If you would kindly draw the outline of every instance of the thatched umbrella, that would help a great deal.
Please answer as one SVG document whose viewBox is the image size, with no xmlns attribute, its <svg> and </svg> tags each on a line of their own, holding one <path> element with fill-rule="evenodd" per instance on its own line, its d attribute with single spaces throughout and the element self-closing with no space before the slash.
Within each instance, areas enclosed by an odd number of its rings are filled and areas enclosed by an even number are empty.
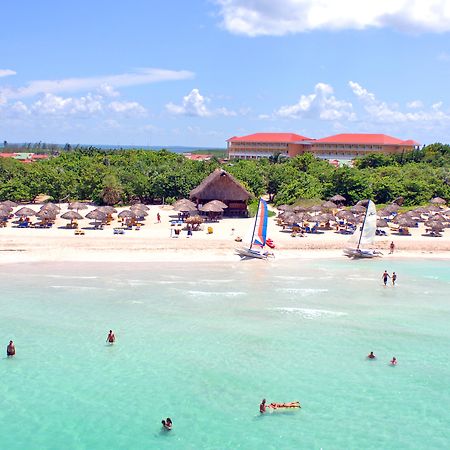
<svg viewBox="0 0 450 450">
<path fill-rule="evenodd" d="M 288 211 L 293 210 L 293 206 L 284 204 L 277 207 L 277 209 L 281 211 Z"/>
<path fill-rule="evenodd" d="M 8 218 L 12 210 L 12 208 L 10 212 L 10 208 L 4 207 L 4 208 L 0 206 L 0 218 L 5 219 L 3 218 Z"/>
<path fill-rule="evenodd" d="M 315 217 L 313 217 L 313 220 L 315 220 L 319 222 L 325 222 L 334 221 L 336 220 L 334 216 L 331 214 L 327 213 L 323 213 Z"/>
<path fill-rule="evenodd" d="M 318 212 L 323 210 L 322 206 L 318 205 L 314 205 L 308 209 L 310 210 L 308 211 L 314 212 Z"/>
<path fill-rule="evenodd" d="M 379 228 L 387 228 L 389 226 L 387 221 L 384 219 L 377 219 L 376 227 L 377 226 Z"/>
<path fill-rule="evenodd" d="M 89 219 L 91 219 L 95 221 L 105 221 L 107 218 L 107 214 L 102 211 L 98 209 L 94 209 L 94 210 L 88 213 L 85 217 Z"/>
<path fill-rule="evenodd" d="M 336 217 L 340 219 L 347 220 L 350 218 L 354 218 L 354 214 L 347 210 L 343 210 L 336 213 Z"/>
<path fill-rule="evenodd" d="M 99 210 L 107 215 L 110 215 L 114 213 L 117 213 L 117 210 L 113 207 L 108 205 L 104 205 L 97 208 Z"/>
<path fill-rule="evenodd" d="M 15 215 L 18 217 L 28 217 L 36 215 L 36 211 L 33 210 L 33 209 L 26 207 L 24 207 L 16 211 Z"/>
<path fill-rule="evenodd" d="M 179 207 L 183 206 L 184 207 L 188 206 L 193 208 L 197 209 L 197 207 L 195 203 L 187 199 L 181 199 L 179 200 L 178 200 L 172 205 L 174 210 L 181 211 L 189 211 L 189 209 L 180 209 Z M 193 210 L 192 208 L 191 211 Z"/>
<path fill-rule="evenodd" d="M 391 213 L 387 208 L 380 209 L 382 210 L 377 211 L 377 216 L 382 218 L 387 217 L 388 217 L 392 214 Z"/>
<path fill-rule="evenodd" d="M 55 215 L 59 213 L 61 209 L 60 208 L 59 206 L 53 203 L 49 202 L 50 203 L 46 203 L 41 207 L 40 211 L 51 211 L 55 213 Z"/>
<path fill-rule="evenodd" d="M 202 212 L 215 213 L 223 213 L 223 208 L 215 204 L 212 204 L 212 202 L 208 202 L 208 203 L 199 208 Z"/>
<path fill-rule="evenodd" d="M 336 209 L 337 207 L 337 206 L 334 202 L 330 201 L 326 201 L 321 205 L 323 209 L 329 209 L 327 210 Z"/>
<path fill-rule="evenodd" d="M 410 217 L 405 216 L 401 215 L 403 216 L 397 216 L 394 221 L 396 223 L 400 226 L 407 227 L 413 227 L 416 225 L 416 221 L 410 218 Z"/>
<path fill-rule="evenodd" d="M 430 202 L 432 204 L 442 205 L 446 204 L 446 200 L 442 198 L 438 197 L 433 198 Z"/>
<path fill-rule="evenodd" d="M 281 218 L 282 218 L 283 222 L 286 224 L 292 225 L 293 223 L 297 223 L 301 221 L 301 219 L 299 219 L 298 215 L 291 211 L 288 211 L 283 214 Z"/>
<path fill-rule="evenodd" d="M 68 208 L 70 210 L 77 210 L 75 211 L 81 210 L 88 209 L 88 204 L 76 201 L 75 202 L 69 203 Z"/>
<path fill-rule="evenodd" d="M 427 214 L 428 212 L 428 208 L 423 207 L 419 207 L 413 210 L 413 211 L 419 214 Z"/>
<path fill-rule="evenodd" d="M 46 221 L 48 220 L 52 221 L 56 219 L 56 212 L 55 212 L 51 210 L 40 210 L 40 211 L 36 213 L 36 217 L 37 217 L 42 220 Z"/>
<path fill-rule="evenodd" d="M 198 210 L 196 205 L 191 202 L 192 204 L 193 205 L 186 203 L 181 203 L 173 208 L 174 210 L 182 212 L 195 212 Z"/>
<path fill-rule="evenodd" d="M 136 212 L 131 210 L 123 210 L 118 214 L 118 218 L 119 217 L 123 219 L 124 218 L 136 218 L 137 216 Z"/>
<path fill-rule="evenodd" d="M 330 201 L 335 202 L 345 202 L 346 200 L 346 198 L 338 194 L 336 195 L 335 195 L 329 199 Z"/>
<path fill-rule="evenodd" d="M 432 220 L 428 220 L 430 221 L 425 222 L 425 226 L 426 226 L 433 229 L 439 229 L 442 231 L 445 227 L 443 223 L 439 221 Z"/>
<path fill-rule="evenodd" d="M 144 217 L 148 216 L 148 212 L 144 210 L 138 209 L 137 209 L 130 210 L 135 213 L 136 218 L 146 218 Z"/>
<path fill-rule="evenodd" d="M 13 210 L 13 208 L 6 205 L 0 204 L 0 210 L 7 212 L 9 215 Z"/>
<path fill-rule="evenodd" d="M 386 206 L 384 209 L 390 212 L 390 213 L 397 212 L 400 208 L 401 207 L 397 204 L 393 203 L 391 204 Z"/>
<path fill-rule="evenodd" d="M 219 207 L 223 209 L 229 208 L 228 207 L 226 204 L 219 200 L 213 200 L 203 205 L 205 206 L 210 205 L 214 205 Z"/>
<path fill-rule="evenodd" d="M 130 211 L 131 210 L 149 211 L 150 209 L 149 207 L 143 204 L 139 203 L 135 204 L 134 204 L 130 207 Z"/>
<path fill-rule="evenodd" d="M 366 209 L 365 207 L 360 204 L 356 204 L 356 205 L 351 208 L 350 207 L 350 212 L 358 214 L 361 213 L 365 213 Z"/>
<path fill-rule="evenodd" d="M 430 212 L 439 212 L 443 210 L 438 206 L 436 205 L 430 205 L 432 206 L 427 207 L 427 211 Z"/>
<path fill-rule="evenodd" d="M 74 220 L 79 220 L 83 219 L 83 216 L 82 216 L 77 212 L 73 210 L 71 210 L 61 215 L 61 218 L 66 220 L 70 220 L 72 225 Z"/>
<path fill-rule="evenodd" d="M 294 206 L 292 210 L 296 213 L 304 212 L 308 211 L 308 208 L 301 206 Z"/>
<path fill-rule="evenodd" d="M 186 219 L 186 223 L 191 226 L 194 231 L 198 229 L 199 225 L 203 223 L 204 221 L 204 220 L 201 216 L 197 215 L 189 217 Z"/>
<path fill-rule="evenodd" d="M 10 200 L 6 200 L 1 202 L 0 201 L 0 205 L 2 205 L 12 208 L 14 208 L 18 206 L 18 204 Z"/>
</svg>

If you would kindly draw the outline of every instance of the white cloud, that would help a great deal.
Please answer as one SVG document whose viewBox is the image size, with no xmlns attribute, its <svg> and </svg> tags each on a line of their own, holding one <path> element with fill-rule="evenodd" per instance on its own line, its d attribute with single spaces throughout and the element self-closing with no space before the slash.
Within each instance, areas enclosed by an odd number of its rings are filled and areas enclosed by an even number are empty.
<svg viewBox="0 0 450 450">
<path fill-rule="evenodd" d="M 78 78 L 70 78 L 58 80 L 40 80 L 32 81 L 25 86 L 17 88 L 6 88 L 0 89 L 0 95 L 8 99 L 16 99 L 30 97 L 40 94 L 52 94 L 76 92 L 93 90 L 105 88 L 113 92 L 114 88 L 138 85 L 142 85 L 159 82 L 181 80 L 192 78 L 195 75 L 191 72 L 183 70 L 177 71 L 161 69 L 145 68 L 134 72 L 121 74 L 96 77 Z"/>
<path fill-rule="evenodd" d="M 40 114 L 53 115 L 72 115 L 76 114 L 85 115 L 91 115 L 99 113 L 103 110 L 103 98 L 100 96 L 94 96 L 91 94 L 77 98 L 70 97 L 66 98 L 47 93 L 42 99 L 36 101 L 32 106 L 32 110 Z"/>
<path fill-rule="evenodd" d="M 330 85 L 323 83 L 319 83 L 315 85 L 314 93 L 301 96 L 298 102 L 292 105 L 283 106 L 276 110 L 274 114 L 279 117 L 296 118 L 303 118 L 318 119 L 332 121 L 343 119 L 352 121 L 356 119 L 356 115 L 353 111 L 353 106 L 350 102 L 343 100 L 338 100 L 333 94 L 333 89 Z"/>
<path fill-rule="evenodd" d="M 166 104 L 166 110 L 170 113 L 176 115 L 182 115 L 200 117 L 207 117 L 215 115 L 232 116 L 236 116 L 235 112 L 222 107 L 215 110 L 211 110 L 207 108 L 207 103 L 210 102 L 209 98 L 205 97 L 200 94 L 199 89 L 194 88 L 188 95 L 184 96 L 181 105 L 170 103 Z"/>
<path fill-rule="evenodd" d="M 423 109 L 412 112 L 404 112 L 394 105 L 390 105 L 386 102 L 377 99 L 375 95 L 363 87 L 358 82 L 349 81 L 349 85 L 353 92 L 360 101 L 367 115 L 367 119 L 373 122 L 388 124 L 410 123 L 412 122 L 422 126 L 425 123 L 433 123 L 437 124 L 448 123 L 450 120 L 450 114 L 442 110 L 443 102 L 438 102 L 432 105 L 430 110 Z M 419 109 L 423 104 L 416 100 L 415 103 Z"/>
<path fill-rule="evenodd" d="M 112 101 L 108 106 L 111 111 L 118 113 L 122 113 L 135 114 L 140 115 L 145 114 L 146 110 L 144 107 L 137 102 L 132 101 L 128 102 L 126 101 L 122 102 L 116 101 Z"/>
<path fill-rule="evenodd" d="M 408 102 L 407 105 L 408 108 L 415 109 L 422 108 L 424 106 L 422 102 L 423 101 L 417 100 L 413 100 L 415 101 Z"/>
<path fill-rule="evenodd" d="M 102 83 L 97 89 L 97 92 L 101 95 L 107 97 L 117 97 L 121 94 L 117 91 L 110 85 L 106 83 Z"/>
<path fill-rule="evenodd" d="M 0 69 L 0 77 L 3 77 L 15 75 L 16 73 L 15 71 L 7 69 Z"/>
<path fill-rule="evenodd" d="M 318 29 L 332 30 L 353 29 L 359 30 L 371 27 L 378 28 L 387 27 L 408 32 L 444 32 L 450 30 L 450 0 L 275 0 L 215 0 L 219 6 L 222 19 L 222 24 L 229 32 L 251 36 L 266 35 L 282 35 L 310 31 Z"/>
</svg>

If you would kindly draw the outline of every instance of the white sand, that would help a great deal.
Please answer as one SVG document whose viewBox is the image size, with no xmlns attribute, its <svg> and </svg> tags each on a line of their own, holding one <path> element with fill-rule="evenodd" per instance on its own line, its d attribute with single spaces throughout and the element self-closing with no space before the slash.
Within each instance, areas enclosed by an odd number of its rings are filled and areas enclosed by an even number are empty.
<svg viewBox="0 0 450 450">
<path fill-rule="evenodd" d="M 0 228 L 0 263 L 10 263 L 48 261 L 147 262 L 154 261 L 239 261 L 233 250 L 241 244 L 234 241 L 237 235 L 245 238 L 255 219 L 225 218 L 219 222 L 203 224 L 201 231 L 194 231 L 192 238 L 187 238 L 187 232 L 183 230 L 178 238 L 170 237 L 171 233 L 170 219 L 175 218 L 177 213 L 167 206 L 151 206 L 149 214 L 140 230 L 126 230 L 124 235 L 113 235 L 113 228 L 121 225 L 116 220 L 102 230 L 86 229 L 91 227 L 89 219 L 79 220 L 79 226 L 84 229 L 86 235 L 76 236 L 73 229 L 62 228 L 68 221 L 58 218 L 52 229 L 18 228 L 9 221 L 7 228 Z M 326 230 L 323 234 L 308 234 L 303 237 L 291 237 L 290 232 L 283 232 L 274 219 L 270 217 L 268 235 L 276 245 L 274 252 L 277 259 L 294 258 L 342 257 L 342 250 L 350 237 Z M 443 237 L 435 238 L 421 235 L 425 233 L 423 224 L 418 228 L 410 228 L 412 236 L 400 236 L 393 234 L 383 237 L 377 237 L 375 246 L 383 252 L 385 257 L 419 257 L 450 258 L 450 228 L 443 232 Z M 396 246 L 394 255 L 389 255 L 389 245 L 392 240 Z M 27 205 L 37 212 L 41 205 Z M 62 204 L 61 214 L 67 211 L 67 204 Z M 213 234 L 207 234 L 207 226 L 213 227 Z M 156 223 L 157 211 L 161 216 L 161 223 Z M 94 207 L 79 212 L 84 216 Z"/>
</svg>

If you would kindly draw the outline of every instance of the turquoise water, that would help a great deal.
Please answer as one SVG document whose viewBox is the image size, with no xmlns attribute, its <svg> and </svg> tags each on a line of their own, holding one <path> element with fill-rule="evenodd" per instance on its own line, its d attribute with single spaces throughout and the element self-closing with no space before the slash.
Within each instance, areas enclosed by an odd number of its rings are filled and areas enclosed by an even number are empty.
<svg viewBox="0 0 450 450">
<path fill-rule="evenodd" d="M 0 359 L 0 449 L 52 449 L 450 449 L 450 365 L 449 361 L 450 327 L 450 262 L 441 261 L 354 261 L 336 260 L 274 262 L 254 261 L 220 264 L 148 264 L 136 265 L 52 264 L 0 266 L 0 343 L 5 347 L 10 338 L 16 342 L 17 357 Z M 278 402 L 301 400 L 302 410 L 259 414 L 258 406 L 262 397 Z M 380 277 L 384 269 L 398 272 L 398 286 L 383 287 Z M 170 433 L 160 431 L 160 421 L 170 415 L 175 425 Z M 113 328 L 118 340 L 112 347 L 105 344 L 108 329 Z M 371 362 L 364 357 L 373 350 L 378 358 Z M 392 368 L 388 363 L 395 354 L 399 364 Z"/>
</svg>

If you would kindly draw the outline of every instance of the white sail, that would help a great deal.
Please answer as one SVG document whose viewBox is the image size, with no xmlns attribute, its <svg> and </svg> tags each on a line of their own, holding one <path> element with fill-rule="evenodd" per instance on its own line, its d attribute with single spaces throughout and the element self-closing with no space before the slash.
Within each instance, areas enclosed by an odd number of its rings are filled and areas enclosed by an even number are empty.
<svg viewBox="0 0 450 450">
<path fill-rule="evenodd" d="M 352 244 L 351 247 L 362 247 L 373 244 L 376 232 L 376 224 L 377 218 L 376 213 L 376 209 L 375 205 L 373 201 L 369 200 L 368 203 L 365 217 L 362 225 L 361 226 L 362 229 L 358 228 L 353 235 L 349 238 L 349 244 Z"/>
</svg>

